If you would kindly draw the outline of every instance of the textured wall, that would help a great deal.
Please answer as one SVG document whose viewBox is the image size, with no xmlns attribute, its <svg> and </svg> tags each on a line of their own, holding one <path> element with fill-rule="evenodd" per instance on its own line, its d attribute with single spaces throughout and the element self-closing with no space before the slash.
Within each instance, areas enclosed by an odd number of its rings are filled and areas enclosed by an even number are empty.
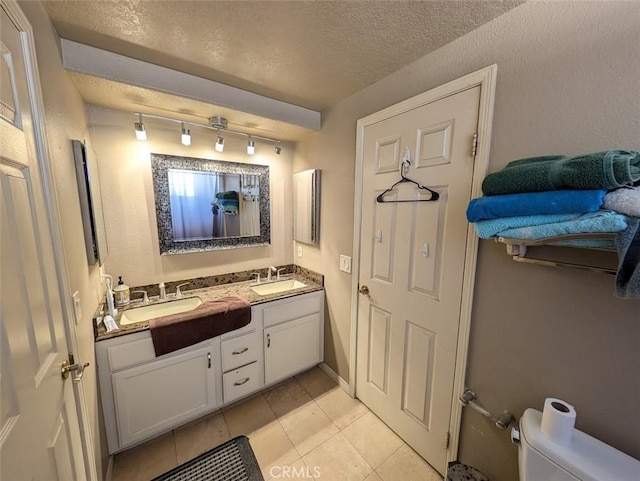
<svg viewBox="0 0 640 481">
<path fill-rule="evenodd" d="M 133 127 L 135 119 L 134 113 L 89 106 L 88 111 L 92 144 L 97 154 L 104 205 L 104 213 L 109 253 L 105 266 L 108 273 L 114 276 L 122 276 L 127 284 L 132 286 L 218 274 L 292 263 L 292 218 L 291 197 L 292 176 L 291 145 L 283 144 L 282 155 L 275 155 L 272 143 L 264 143 L 256 138 L 256 156 L 246 155 L 246 138 L 225 134 L 225 149 L 223 153 L 214 151 L 215 131 L 191 127 L 192 146 L 181 145 L 179 124 L 144 118 L 149 140 L 142 142 L 136 140 Z M 161 256 L 159 252 L 155 206 L 149 153 L 156 153 L 269 165 L 271 208 L 271 245 L 267 246 L 220 250 L 218 251 Z"/>
<path fill-rule="evenodd" d="M 617 148 L 640 150 L 640 57 L 638 53 L 640 2 L 540 2 L 528 2 L 336 105 L 324 115 L 323 130 L 298 145 L 293 171 L 309 168 L 323 169 L 321 247 L 296 262 L 326 275 L 328 318 L 325 360 L 346 380 L 348 376 L 351 277 L 338 270 L 338 254 L 352 251 L 354 163 L 357 119 L 490 64 L 498 63 L 498 75 L 490 168 L 494 172 L 515 158 L 554 153 L 574 154 Z M 605 275 L 519 264 L 509 260 L 502 246 L 483 240 L 480 247 L 472 321 L 467 384 L 476 390 L 481 402 L 491 411 L 512 410 L 519 417 L 526 407 L 542 408 L 544 397 L 557 395 L 575 405 L 578 413 L 577 427 L 636 457 L 640 457 L 640 415 L 639 358 L 636 345 L 640 338 L 639 301 L 621 301 L 612 297 L 613 279 Z M 495 481 L 517 480 L 517 451 L 505 434 L 472 411 L 464 410 L 459 459 L 480 468 Z"/>
<path fill-rule="evenodd" d="M 61 225 L 68 280 L 71 292 L 79 291 L 83 316 L 77 327 L 77 337 L 79 349 L 78 360 L 91 362 L 90 367 L 86 369 L 83 381 L 91 431 L 93 433 L 97 467 L 99 473 L 106 468 L 106 450 L 102 450 L 104 436 L 99 421 L 101 414 L 98 406 L 92 319 L 101 294 L 98 267 L 87 265 L 78 192 L 71 143 L 71 139 L 88 140 L 87 122 L 83 102 L 75 88 L 68 78 L 62 66 L 58 35 L 53 28 L 41 2 L 20 2 L 21 8 L 28 18 L 34 32 L 39 71 L 43 96 L 48 144 Z"/>
</svg>

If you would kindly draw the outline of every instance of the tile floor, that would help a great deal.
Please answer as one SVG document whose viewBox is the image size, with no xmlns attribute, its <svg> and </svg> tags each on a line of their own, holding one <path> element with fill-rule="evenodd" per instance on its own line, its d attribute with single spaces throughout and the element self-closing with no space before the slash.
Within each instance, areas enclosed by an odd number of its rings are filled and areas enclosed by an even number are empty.
<svg viewBox="0 0 640 481">
<path fill-rule="evenodd" d="M 248 436 L 266 481 L 360 481 L 441 481 L 442 477 L 410 448 L 359 401 L 351 398 L 319 368 L 314 368 L 245 401 L 202 418 L 146 443 L 117 455 L 113 467 L 113 481 L 147 481 L 233 437 L 243 434 Z"/>
</svg>

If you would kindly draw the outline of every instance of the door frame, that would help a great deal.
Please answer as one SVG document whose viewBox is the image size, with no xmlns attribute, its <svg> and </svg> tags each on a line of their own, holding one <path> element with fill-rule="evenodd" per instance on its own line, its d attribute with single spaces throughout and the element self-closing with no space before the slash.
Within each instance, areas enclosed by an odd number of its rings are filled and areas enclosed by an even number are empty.
<svg viewBox="0 0 640 481">
<path fill-rule="evenodd" d="M 67 275 L 66 262 L 63 246 L 57 199 L 52 170 L 46 130 L 45 111 L 38 66 L 33 28 L 16 0 L 1 0 L 2 6 L 23 35 L 24 46 L 26 79 L 29 87 L 29 100 L 35 140 L 37 166 L 40 176 L 46 208 L 46 216 L 52 242 L 52 249 L 61 307 L 65 336 L 69 351 L 78 355 L 77 340 L 73 326 L 74 317 L 71 302 L 71 292 Z M 82 383 L 73 384 L 77 416 L 80 429 L 80 435 L 83 448 L 82 457 L 87 481 L 98 481 L 98 476 L 95 461 L 95 454 L 84 390 Z"/>
<path fill-rule="evenodd" d="M 360 268 L 360 253 L 364 164 L 364 133 L 367 126 L 477 86 L 481 87 L 477 130 L 478 138 L 472 181 L 471 199 L 482 195 L 481 186 L 488 169 L 496 85 L 497 65 L 494 64 L 418 95 L 358 120 L 357 125 L 355 190 L 354 209 L 353 265 L 350 339 L 349 392 L 353 398 L 356 394 L 357 335 L 359 298 L 358 291 Z M 468 225 L 467 234 L 460 319 L 457 343 L 453 391 L 451 399 L 451 416 L 449 422 L 450 442 L 446 459 L 447 463 L 457 459 L 460 425 L 463 405 L 457 401 L 464 390 L 477 257 L 479 240 L 471 224 Z"/>
</svg>

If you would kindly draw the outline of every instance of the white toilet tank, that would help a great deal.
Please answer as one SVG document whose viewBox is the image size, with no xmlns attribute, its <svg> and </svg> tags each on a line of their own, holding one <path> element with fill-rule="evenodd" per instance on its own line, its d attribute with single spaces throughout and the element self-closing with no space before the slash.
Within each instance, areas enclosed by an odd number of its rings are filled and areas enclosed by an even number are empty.
<svg viewBox="0 0 640 481">
<path fill-rule="evenodd" d="M 562 446 L 548 439 L 540 430 L 542 413 L 533 409 L 527 409 L 520 420 L 519 470 L 521 481 L 635 481 L 640 480 L 640 461 L 633 458 L 598 440 L 578 430 L 574 430 L 570 445 Z"/>
</svg>

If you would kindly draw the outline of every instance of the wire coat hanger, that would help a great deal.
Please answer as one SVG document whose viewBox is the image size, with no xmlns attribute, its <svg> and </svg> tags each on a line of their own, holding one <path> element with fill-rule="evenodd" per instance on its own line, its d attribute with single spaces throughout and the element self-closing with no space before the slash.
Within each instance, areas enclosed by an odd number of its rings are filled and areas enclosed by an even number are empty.
<svg viewBox="0 0 640 481">
<path fill-rule="evenodd" d="M 381 203 L 393 203 L 416 202 L 427 202 L 439 200 L 439 193 L 409 178 L 405 177 L 404 172 L 405 164 L 411 165 L 409 148 L 406 148 L 404 157 L 400 171 L 401 179 L 376 197 L 376 202 Z M 431 193 L 431 197 L 427 199 L 399 200 L 385 200 L 383 196 L 391 191 L 398 185 L 405 182 L 414 183 L 419 189 L 428 191 Z"/>
</svg>

